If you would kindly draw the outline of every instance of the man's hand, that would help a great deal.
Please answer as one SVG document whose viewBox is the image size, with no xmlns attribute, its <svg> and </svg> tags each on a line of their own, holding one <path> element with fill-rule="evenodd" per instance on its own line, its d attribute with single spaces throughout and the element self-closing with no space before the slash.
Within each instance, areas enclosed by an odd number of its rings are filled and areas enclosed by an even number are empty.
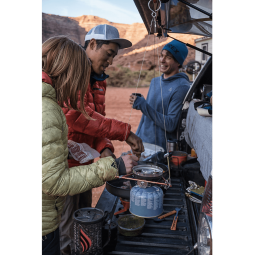
<svg viewBox="0 0 255 255">
<path fill-rule="evenodd" d="M 137 96 L 131 94 L 129 100 L 131 105 L 133 106 L 134 103 L 137 97 Z"/>
<path fill-rule="evenodd" d="M 138 165 L 137 160 L 138 162 L 138 157 L 137 157 L 134 155 L 127 155 L 120 157 L 123 159 L 125 166 L 127 175 L 128 174 L 132 172 L 133 165 L 134 166 Z"/>
<path fill-rule="evenodd" d="M 131 94 L 129 98 L 129 102 L 132 106 L 133 108 L 133 105 L 137 97 L 137 96 Z M 140 96 L 144 98 L 144 96 L 142 95 Z"/>
<path fill-rule="evenodd" d="M 140 157 L 141 154 L 144 150 L 143 142 L 142 142 L 141 138 L 140 138 L 132 132 L 130 132 L 130 134 L 126 141 L 127 143 L 131 148 L 133 152 L 136 156 Z"/>
<path fill-rule="evenodd" d="M 115 160 L 116 158 L 116 157 L 109 148 L 105 148 L 102 153 L 101 152 L 100 158 L 104 158 L 110 156 L 112 156 Z"/>
</svg>

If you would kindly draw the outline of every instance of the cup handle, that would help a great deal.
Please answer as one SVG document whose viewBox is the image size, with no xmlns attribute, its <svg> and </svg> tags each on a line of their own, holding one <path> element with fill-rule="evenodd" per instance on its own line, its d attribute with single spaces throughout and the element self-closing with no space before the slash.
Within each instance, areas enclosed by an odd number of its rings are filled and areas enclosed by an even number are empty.
<svg viewBox="0 0 255 255">
<path fill-rule="evenodd" d="M 109 224 L 108 222 L 105 226 L 109 225 L 107 226 L 109 226 L 108 233 L 108 238 L 106 242 L 103 246 L 104 249 L 109 243 L 111 238 L 111 226 L 110 228 L 111 220 Z"/>
</svg>

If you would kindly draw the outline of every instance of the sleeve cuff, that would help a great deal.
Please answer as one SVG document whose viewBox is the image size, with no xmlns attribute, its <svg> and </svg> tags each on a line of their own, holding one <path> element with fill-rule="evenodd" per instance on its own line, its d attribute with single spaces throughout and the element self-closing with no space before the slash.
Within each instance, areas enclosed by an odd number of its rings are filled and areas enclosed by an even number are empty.
<svg viewBox="0 0 255 255">
<path fill-rule="evenodd" d="M 122 175 L 126 175 L 126 170 L 124 162 L 122 158 L 120 158 L 122 157 L 118 158 L 114 161 L 116 161 L 119 172 L 119 176 Z"/>
<path fill-rule="evenodd" d="M 111 148 L 107 147 L 104 148 L 98 153 L 102 154 L 105 149 L 108 149 L 112 151 L 110 152 L 113 152 Z"/>
<path fill-rule="evenodd" d="M 145 103 L 145 98 L 143 97 L 137 97 L 133 105 L 133 108 L 139 110 L 141 110 L 141 105 L 144 101 Z"/>
</svg>

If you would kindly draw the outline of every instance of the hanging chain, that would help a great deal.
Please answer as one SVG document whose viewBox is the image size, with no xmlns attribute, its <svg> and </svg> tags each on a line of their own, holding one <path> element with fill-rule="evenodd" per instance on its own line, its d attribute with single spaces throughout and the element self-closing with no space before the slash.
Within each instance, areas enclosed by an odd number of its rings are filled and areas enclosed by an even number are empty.
<svg viewBox="0 0 255 255">
<path fill-rule="evenodd" d="M 167 150 L 167 143 L 166 128 L 165 119 L 164 108 L 163 95 L 161 82 L 162 78 L 160 73 L 160 69 L 159 60 L 160 56 L 159 58 L 158 45 L 157 47 L 158 63 L 159 70 L 160 84 L 161 95 L 162 103 L 163 116 L 164 122 L 165 139 L 166 141 L 166 152 Z"/>
<path fill-rule="evenodd" d="M 147 49 L 149 38 L 149 34 L 150 36 L 153 20 L 152 18 L 150 26 L 150 30 L 148 36 L 147 42 L 145 47 L 145 51 L 144 53 L 142 62 L 140 71 L 136 87 L 135 93 L 137 93 L 138 83 L 139 85 L 142 70 L 145 57 L 145 56 Z M 131 107 L 130 115 L 129 116 L 128 125 L 129 125 L 132 114 L 133 107 Z M 124 143 L 123 143 L 121 155 L 123 153 L 124 149 Z M 127 140 L 127 133 L 128 129 L 127 128 L 125 137 Z"/>
<path fill-rule="evenodd" d="M 162 77 L 160 73 L 159 55 L 158 49 L 158 45 L 157 43 L 157 47 L 158 63 L 159 70 L 160 86 L 161 93 L 162 105 L 163 114 L 164 124 L 165 137 L 166 143 L 166 152 L 167 150 L 167 143 L 166 128 L 165 119 L 164 108 L 163 95 L 162 91 L 162 87 L 161 83 Z M 171 187 L 170 169 L 170 160 L 168 155 L 167 159 L 168 165 L 169 174 L 169 178 L 168 181 Z"/>
<path fill-rule="evenodd" d="M 152 14 L 152 19 L 151 21 L 150 28 L 146 45 L 145 50 L 143 57 L 143 58 L 139 75 L 136 87 L 135 93 L 137 93 L 138 83 L 139 85 L 142 70 L 145 57 L 145 56 L 147 49 L 149 38 L 149 37 L 151 33 L 152 24 L 154 23 L 154 34 L 156 31 L 156 19 L 157 11 L 160 10 L 161 6 L 161 1 L 159 0 L 159 6 L 157 10 L 155 10 L 155 11 L 150 8 L 150 2 L 153 0 L 150 0 L 148 3 L 148 8 L 152 11 L 151 16 Z M 130 116 L 129 115 L 128 125 L 129 125 L 132 114 L 133 107 L 131 107 Z M 123 142 L 122 150 L 121 154 L 123 154 L 124 148 L 124 144 Z M 127 133 L 128 129 L 127 128 L 125 137 L 127 140 Z M 155 50 L 155 37 L 154 39 L 154 52 Z M 156 149 L 156 141 L 155 143 L 155 151 Z M 154 60 L 155 58 L 155 53 L 154 55 Z M 156 133 L 155 135 L 155 140 L 156 138 Z M 155 79 L 155 75 L 154 73 L 154 77 Z M 155 60 L 154 61 L 155 63 Z M 162 96 L 162 93 L 161 94 Z M 156 119 L 155 120 L 156 122 Z"/>
</svg>

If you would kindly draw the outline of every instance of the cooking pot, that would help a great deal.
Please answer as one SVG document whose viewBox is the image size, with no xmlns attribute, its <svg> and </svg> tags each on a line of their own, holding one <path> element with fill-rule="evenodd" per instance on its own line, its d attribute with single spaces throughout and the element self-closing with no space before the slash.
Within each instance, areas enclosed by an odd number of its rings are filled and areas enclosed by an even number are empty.
<svg viewBox="0 0 255 255">
<path fill-rule="evenodd" d="M 145 164 L 141 165 L 138 165 L 133 167 L 133 171 L 135 178 L 140 179 L 151 181 L 155 181 L 160 179 L 161 178 L 163 174 L 163 170 L 161 167 L 151 164 Z"/>
<path fill-rule="evenodd" d="M 125 189 L 121 187 L 125 186 L 124 183 L 125 182 L 129 181 L 125 179 L 114 179 L 114 180 L 106 182 L 106 188 L 108 192 L 116 196 L 129 200 L 130 198 L 130 188 Z M 155 163 L 143 162 L 138 161 L 138 165 L 152 165 L 160 167 L 164 172 L 168 172 L 168 168 L 163 164 L 159 163 Z M 136 185 L 136 181 L 130 180 L 129 179 L 132 188 L 133 187 Z"/>
<path fill-rule="evenodd" d="M 117 222 L 118 224 L 118 229 L 119 233 L 125 236 L 137 236 L 141 234 L 145 224 L 145 219 L 132 215 L 128 214 L 130 215 L 124 215 L 119 218 Z"/>
<path fill-rule="evenodd" d="M 86 207 L 78 210 L 74 212 L 73 216 L 74 222 L 74 234 L 75 254 L 79 255 L 80 254 L 95 255 L 95 254 L 99 255 L 103 254 L 102 231 L 105 215 L 103 211 L 99 209 L 95 208 Z M 111 237 L 109 232 L 108 239 Z"/>
<path fill-rule="evenodd" d="M 153 218 L 158 216 L 162 214 L 163 210 L 163 192 L 161 188 L 157 186 L 146 187 L 146 185 L 137 185 L 131 189 L 130 194 L 130 209 L 129 209 L 132 214 L 143 218 Z"/>
<path fill-rule="evenodd" d="M 171 160 L 172 164 L 179 167 L 183 161 L 184 162 L 187 161 L 187 155 L 189 155 L 185 152 L 181 151 L 174 151 L 172 154 Z"/>
</svg>

